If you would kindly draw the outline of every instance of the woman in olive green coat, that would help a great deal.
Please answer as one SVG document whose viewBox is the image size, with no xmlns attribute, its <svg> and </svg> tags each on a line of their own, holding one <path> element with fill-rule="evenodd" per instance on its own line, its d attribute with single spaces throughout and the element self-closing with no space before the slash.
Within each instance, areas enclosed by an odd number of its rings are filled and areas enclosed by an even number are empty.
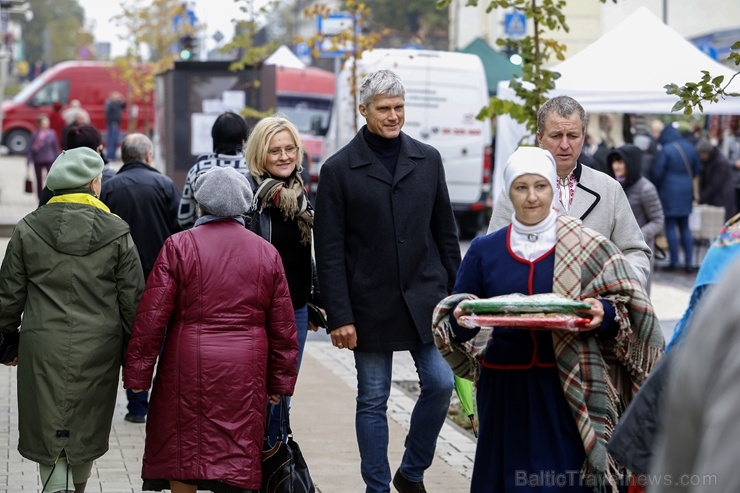
<svg viewBox="0 0 740 493">
<path fill-rule="evenodd" d="M 120 367 L 127 348 L 131 328 L 143 287 L 142 267 L 127 224 L 108 210 L 98 199 L 103 162 L 98 154 L 86 147 L 63 152 L 54 163 L 47 178 L 47 186 L 56 193 L 48 204 L 27 215 L 17 225 L 9 242 L 0 272 L 0 332 L 13 332 L 20 325 L 19 357 L 12 364 L 18 364 L 19 442 L 18 449 L 22 456 L 38 463 L 45 492 L 67 491 L 83 492 L 94 460 L 106 453 L 117 393 Z"/>
</svg>

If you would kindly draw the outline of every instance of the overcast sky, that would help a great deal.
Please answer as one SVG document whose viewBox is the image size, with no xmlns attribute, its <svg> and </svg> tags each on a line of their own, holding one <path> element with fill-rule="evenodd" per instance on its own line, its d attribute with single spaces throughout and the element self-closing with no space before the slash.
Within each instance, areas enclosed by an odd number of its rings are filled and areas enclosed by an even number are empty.
<svg viewBox="0 0 740 493">
<path fill-rule="evenodd" d="M 125 44 L 117 37 L 122 33 L 110 19 L 121 12 L 120 0 L 76 0 L 85 10 L 86 22 L 94 26 L 93 33 L 97 42 L 109 41 L 112 45 L 112 56 L 122 55 L 125 51 Z M 233 0 L 190 0 L 189 3 L 195 5 L 195 11 L 199 22 L 206 24 L 207 42 L 208 50 L 216 46 L 212 36 L 216 31 L 220 31 L 228 41 L 233 35 L 233 24 L 231 20 L 235 18 L 243 19 L 245 15 L 239 9 L 239 5 Z"/>
</svg>

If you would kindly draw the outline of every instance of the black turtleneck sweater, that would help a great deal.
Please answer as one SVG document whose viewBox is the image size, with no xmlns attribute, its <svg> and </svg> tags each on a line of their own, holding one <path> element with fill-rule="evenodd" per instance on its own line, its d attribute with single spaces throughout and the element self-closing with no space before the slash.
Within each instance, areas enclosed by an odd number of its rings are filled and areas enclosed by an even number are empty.
<svg viewBox="0 0 740 493">
<path fill-rule="evenodd" d="M 394 176 L 396 166 L 400 150 L 401 144 L 400 133 L 398 137 L 391 139 L 384 138 L 369 131 L 367 126 L 363 126 L 362 133 L 364 138 L 371 150 L 389 172 L 391 176 Z"/>
</svg>

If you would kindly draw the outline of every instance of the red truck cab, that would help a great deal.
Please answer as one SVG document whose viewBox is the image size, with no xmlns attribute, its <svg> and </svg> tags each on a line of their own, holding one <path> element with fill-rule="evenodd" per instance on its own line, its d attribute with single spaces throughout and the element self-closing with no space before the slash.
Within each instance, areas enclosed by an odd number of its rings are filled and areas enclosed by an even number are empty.
<svg viewBox="0 0 740 493">
<path fill-rule="evenodd" d="M 36 121 L 41 114 L 50 115 L 54 103 L 59 102 L 62 106 L 62 111 L 67 108 L 72 100 L 78 100 L 90 116 L 91 124 L 105 136 L 106 130 L 105 113 L 104 109 L 106 100 L 112 91 L 117 91 L 125 95 L 129 92 L 127 84 L 116 75 L 117 70 L 112 63 L 93 61 L 69 61 L 56 64 L 37 77 L 11 100 L 2 103 L 2 144 L 7 146 L 11 154 L 23 154 L 27 151 L 31 134 L 37 128 Z M 129 128 L 129 117 L 134 106 L 137 112 L 137 132 L 153 127 L 153 98 L 150 94 L 146 101 L 134 101 L 124 112 L 121 124 L 123 136 Z"/>
<path fill-rule="evenodd" d="M 300 133 L 302 144 L 307 156 L 303 166 L 309 170 L 312 191 L 318 180 L 316 172 L 318 162 L 323 151 L 335 90 L 335 77 L 333 73 L 316 67 L 295 68 L 277 66 L 276 73 L 277 111 L 282 114 L 295 125 Z"/>
</svg>

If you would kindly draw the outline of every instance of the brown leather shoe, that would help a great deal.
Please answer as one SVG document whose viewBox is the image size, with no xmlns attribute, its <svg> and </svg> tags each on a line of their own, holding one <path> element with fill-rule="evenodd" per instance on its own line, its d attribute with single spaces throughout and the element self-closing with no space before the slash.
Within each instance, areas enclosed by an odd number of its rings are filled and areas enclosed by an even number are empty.
<svg viewBox="0 0 740 493">
<path fill-rule="evenodd" d="M 414 482 L 410 481 L 404 477 L 401 473 L 399 468 L 396 472 L 393 479 L 393 485 L 399 493 L 426 493 L 426 490 L 424 486 L 423 482 Z"/>
</svg>

